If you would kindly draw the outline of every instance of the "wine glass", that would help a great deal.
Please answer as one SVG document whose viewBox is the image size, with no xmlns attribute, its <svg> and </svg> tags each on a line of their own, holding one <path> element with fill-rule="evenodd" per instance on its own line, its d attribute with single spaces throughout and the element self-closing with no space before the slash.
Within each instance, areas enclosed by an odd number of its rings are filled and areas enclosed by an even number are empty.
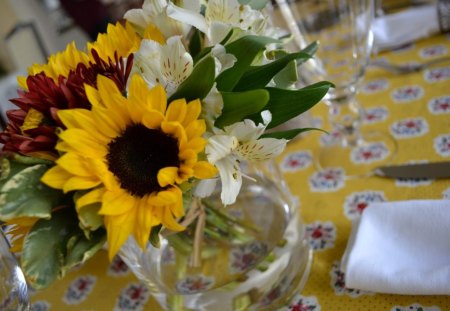
<svg viewBox="0 0 450 311">
<path fill-rule="evenodd" d="M 278 11 L 284 20 L 293 36 L 297 48 L 303 48 L 313 41 L 319 42 L 319 48 L 315 57 L 311 60 L 299 67 L 299 75 L 307 85 L 322 80 L 327 80 L 335 84 L 335 88 L 330 91 L 323 100 L 329 107 L 329 119 L 334 129 L 333 134 L 322 140 L 324 146 L 320 150 L 319 154 L 316 158 L 316 164 L 319 169 L 332 168 L 343 168 L 347 178 L 371 175 L 376 167 L 387 164 L 395 156 L 397 148 L 396 141 L 387 133 L 379 131 L 361 131 L 361 126 L 363 111 L 357 100 L 356 95 L 369 61 L 373 43 L 373 37 L 371 27 L 374 14 L 374 0 L 276 0 L 278 7 Z"/>
<path fill-rule="evenodd" d="M 2 229 L 0 227 L 0 310 L 7 311 L 25 311 L 30 310 L 28 290 L 26 281 L 21 269 L 16 259 L 9 249 L 9 244 Z"/>
</svg>

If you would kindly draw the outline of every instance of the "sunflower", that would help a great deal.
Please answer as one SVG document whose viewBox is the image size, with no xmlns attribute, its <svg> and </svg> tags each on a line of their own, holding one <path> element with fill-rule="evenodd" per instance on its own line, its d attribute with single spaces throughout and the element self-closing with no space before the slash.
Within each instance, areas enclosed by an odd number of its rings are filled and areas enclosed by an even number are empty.
<svg viewBox="0 0 450 311">
<path fill-rule="evenodd" d="M 65 153 L 43 177 L 41 181 L 54 188 L 61 189 L 65 192 L 76 190 L 89 190 L 86 194 L 77 199 L 76 206 L 77 210 L 94 203 L 102 203 L 98 214 L 103 215 L 109 246 L 109 255 L 111 259 L 131 234 L 135 237 L 140 246 L 144 248 L 148 240 L 151 228 L 160 224 L 171 230 L 178 231 L 185 229 L 175 220 L 184 215 L 180 185 L 187 183 L 192 178 L 204 179 L 213 177 L 217 172 L 214 166 L 198 159 L 204 149 L 206 141 L 202 136 L 206 129 L 205 121 L 199 118 L 201 107 L 199 99 L 188 103 L 182 98 L 167 104 L 167 96 L 162 86 L 158 85 L 150 90 L 140 76 L 134 75 L 131 80 L 128 92 L 128 98 L 123 97 L 120 91 L 112 81 L 102 76 L 98 76 L 97 89 L 86 85 L 86 92 L 93 110 L 76 109 L 59 111 L 58 116 L 68 129 L 59 134 L 60 141 L 55 148 Z"/>
<path fill-rule="evenodd" d="M 28 69 L 29 76 L 33 76 L 38 74 L 44 72 L 46 76 L 52 78 L 56 82 L 58 82 L 59 76 L 67 77 L 71 71 L 75 69 L 80 63 L 88 65 L 89 59 L 87 54 L 77 49 L 75 43 L 71 42 L 72 43 L 68 44 L 65 50 L 57 53 L 49 57 L 47 64 L 35 64 Z M 18 77 L 18 81 L 20 88 L 27 89 L 26 77 Z"/>
</svg>

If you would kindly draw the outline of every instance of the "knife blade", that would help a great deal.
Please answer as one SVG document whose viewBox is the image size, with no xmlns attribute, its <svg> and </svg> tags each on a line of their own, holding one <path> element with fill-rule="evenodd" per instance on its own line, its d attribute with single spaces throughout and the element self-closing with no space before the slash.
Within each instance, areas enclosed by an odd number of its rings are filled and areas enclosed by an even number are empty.
<svg viewBox="0 0 450 311">
<path fill-rule="evenodd" d="M 415 179 L 424 178 L 431 179 L 446 178 L 450 178 L 450 162 L 438 162 L 436 163 L 425 163 L 411 164 L 399 165 L 387 166 L 379 167 L 374 170 L 375 175 L 382 177 L 396 178 L 409 179 Z"/>
</svg>

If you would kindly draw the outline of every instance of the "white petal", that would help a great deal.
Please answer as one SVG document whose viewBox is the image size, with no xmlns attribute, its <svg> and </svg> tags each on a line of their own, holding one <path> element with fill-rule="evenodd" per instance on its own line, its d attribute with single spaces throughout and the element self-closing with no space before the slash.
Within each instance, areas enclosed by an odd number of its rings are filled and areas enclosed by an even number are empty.
<svg viewBox="0 0 450 311">
<path fill-rule="evenodd" d="M 211 25 L 214 21 L 218 21 L 226 23 L 234 26 L 238 26 L 240 21 L 240 3 L 236 0 L 226 0 L 228 1 L 220 0 L 209 0 L 205 12 L 205 18 L 207 23 Z"/>
<path fill-rule="evenodd" d="M 211 44 L 214 45 L 219 43 L 225 38 L 232 28 L 232 25 L 219 21 L 213 21 L 209 26 L 209 32 L 206 33 Z"/>
<path fill-rule="evenodd" d="M 131 9 L 124 14 L 124 18 L 133 24 L 143 29 L 145 29 L 147 25 L 147 21 L 146 14 L 143 9 Z"/>
<path fill-rule="evenodd" d="M 152 16 L 155 16 L 160 14 L 164 11 L 167 6 L 167 1 L 165 0 L 145 0 L 143 5 L 143 9 L 149 14 Z"/>
<path fill-rule="evenodd" d="M 258 140 L 248 142 L 240 144 L 236 149 L 235 152 L 241 159 L 251 161 L 260 161 L 269 159 L 277 156 L 284 150 L 286 146 L 287 140 L 283 139 L 267 138 L 263 138 Z"/>
<path fill-rule="evenodd" d="M 165 80 L 169 87 L 169 89 L 175 90 L 191 73 L 193 69 L 193 60 L 190 54 L 186 50 L 182 44 L 181 37 L 176 36 L 168 39 L 167 44 L 162 47 L 161 52 L 162 56 L 160 61 L 162 74 L 165 78 Z"/>
<path fill-rule="evenodd" d="M 231 154 L 236 147 L 238 146 L 238 142 L 236 138 L 232 136 L 224 135 L 214 135 L 208 139 L 208 143 L 205 148 L 205 152 L 207 156 L 208 160 L 211 164 L 216 164 L 216 162 L 227 156 Z"/>
<path fill-rule="evenodd" d="M 232 157 L 227 157 L 222 159 L 216 163 L 216 167 L 218 168 L 221 180 L 222 186 L 221 198 L 222 202 L 226 205 L 232 204 L 235 202 L 236 198 L 239 193 L 242 183 L 242 175 L 237 160 Z"/>
<path fill-rule="evenodd" d="M 206 179 L 204 180 L 200 180 L 198 184 L 195 186 L 194 191 L 194 195 L 198 197 L 203 198 L 210 196 L 213 192 L 215 188 L 217 183 L 217 179 Z"/>
<path fill-rule="evenodd" d="M 264 132 L 268 123 L 271 121 L 271 113 L 266 110 L 261 113 L 262 118 L 264 122 L 257 125 L 251 120 L 245 118 L 245 120 L 226 127 L 224 129 L 227 134 L 234 136 L 241 142 L 253 141 L 259 138 Z"/>
<path fill-rule="evenodd" d="M 220 45 L 221 44 L 216 44 L 211 51 L 216 60 L 216 77 L 220 72 L 232 67 L 235 63 L 237 61 L 236 57 L 232 54 L 227 54 L 224 46 Z M 217 64 L 218 60 L 220 64 L 220 68 Z"/>
<path fill-rule="evenodd" d="M 143 39 L 141 43 L 140 49 L 135 54 L 133 66 L 133 70 L 141 74 L 144 79 L 150 87 L 152 87 L 159 83 L 164 84 L 164 78 L 161 73 L 160 61 L 161 57 L 161 45 L 155 41 Z"/>
<path fill-rule="evenodd" d="M 215 84 L 206 97 L 202 100 L 202 113 L 201 118 L 205 120 L 208 126 L 211 130 L 214 126 L 215 121 L 221 113 L 223 108 L 223 100 L 222 96 L 217 89 Z"/>
<path fill-rule="evenodd" d="M 204 33 L 208 33 L 208 28 L 205 19 L 199 12 L 193 11 L 186 9 L 181 8 L 170 3 L 169 3 L 166 10 L 168 16 L 178 21 L 195 27 Z"/>
</svg>

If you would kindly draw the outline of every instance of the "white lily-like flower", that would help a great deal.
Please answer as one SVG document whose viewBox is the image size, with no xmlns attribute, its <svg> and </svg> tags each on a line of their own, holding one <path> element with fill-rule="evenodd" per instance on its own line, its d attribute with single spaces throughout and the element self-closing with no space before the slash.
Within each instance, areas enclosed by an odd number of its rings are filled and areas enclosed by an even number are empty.
<svg viewBox="0 0 450 311">
<path fill-rule="evenodd" d="M 131 9 L 125 13 L 124 18 L 136 26 L 142 31 L 146 29 L 149 24 L 154 24 L 161 32 L 167 38 L 178 35 L 186 37 L 191 28 L 191 25 L 173 19 L 168 16 L 166 12 L 167 7 L 172 2 L 165 0 L 145 0 L 142 9 Z M 176 2 L 182 8 L 194 12 L 200 12 L 200 2 L 197 0 L 185 0 Z"/>
<path fill-rule="evenodd" d="M 191 56 L 186 50 L 181 40 L 181 36 L 175 36 L 168 39 L 164 46 L 155 41 L 151 40 L 142 40 L 140 48 L 135 54 L 133 70 L 142 76 L 151 89 L 157 84 L 161 84 L 165 89 L 169 96 L 174 93 L 177 88 L 192 72 L 193 68 L 193 60 Z"/>
<path fill-rule="evenodd" d="M 222 202 L 226 205 L 234 203 L 242 185 L 242 173 L 239 165 L 240 161 L 260 161 L 272 158 L 280 154 L 286 146 L 287 140 L 283 139 L 267 138 L 260 138 L 271 120 L 271 113 L 268 111 L 263 111 L 261 114 L 264 123 L 256 125 L 252 120 L 247 119 L 241 122 L 236 123 L 226 127 L 222 130 L 217 130 L 215 135 L 209 137 L 205 152 L 209 162 L 215 165 L 219 171 L 222 187 L 221 198 Z"/>
<path fill-rule="evenodd" d="M 229 68 L 233 67 L 233 66 L 237 60 L 237 58 L 232 54 L 226 53 L 226 50 L 224 46 L 219 44 L 217 44 L 212 48 L 211 52 L 214 57 L 215 63 L 215 68 L 216 70 L 215 75 L 217 76 L 223 71 Z"/>
<path fill-rule="evenodd" d="M 209 0 L 206 4 L 205 16 L 186 8 L 181 8 L 175 5 L 169 3 L 167 7 L 167 15 L 172 18 L 181 22 L 194 26 L 206 35 L 212 46 L 222 41 L 233 27 L 236 27 L 253 34 L 261 34 L 264 30 L 266 22 L 266 18 L 260 11 L 254 10 L 249 5 L 242 5 L 236 0 Z"/>
</svg>

